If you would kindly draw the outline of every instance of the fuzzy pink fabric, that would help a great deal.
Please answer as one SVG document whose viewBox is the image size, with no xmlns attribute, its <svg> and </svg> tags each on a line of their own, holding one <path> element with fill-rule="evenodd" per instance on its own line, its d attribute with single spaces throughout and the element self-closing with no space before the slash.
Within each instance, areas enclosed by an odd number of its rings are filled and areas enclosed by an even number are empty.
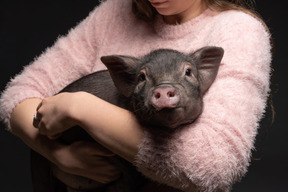
<svg viewBox="0 0 288 192">
<path fill-rule="evenodd" d="M 113 54 L 120 54 L 136 56 L 141 56 L 156 48 L 171 48 L 188 53 L 207 45 L 224 47 L 225 52 L 217 78 L 204 97 L 204 111 L 200 118 L 193 124 L 178 130 L 175 134 L 160 133 L 154 134 L 149 132 L 145 132 L 145 138 L 139 149 L 135 164 L 143 174 L 157 181 L 189 192 L 196 191 L 229 191 L 233 183 L 242 177 L 245 173 L 250 160 L 250 154 L 257 131 L 258 123 L 264 111 L 269 90 L 270 68 L 271 57 L 269 39 L 269 34 L 258 20 L 247 14 L 236 11 L 229 11 L 218 13 L 207 10 L 197 18 L 180 25 L 166 25 L 159 16 L 154 23 L 146 23 L 135 18 L 131 10 L 131 1 L 123 0 L 107 0 L 90 13 L 88 17 L 77 26 L 69 31 L 68 35 L 58 39 L 54 45 L 37 58 L 9 83 L 7 88 L 2 94 L 0 102 L 1 112 L 1 118 L 10 130 L 9 119 L 13 108 L 20 102 L 28 98 L 36 97 L 43 98 L 55 94 L 68 84 L 77 79 L 92 72 L 105 69 L 99 58 L 104 55 Z"/>
</svg>

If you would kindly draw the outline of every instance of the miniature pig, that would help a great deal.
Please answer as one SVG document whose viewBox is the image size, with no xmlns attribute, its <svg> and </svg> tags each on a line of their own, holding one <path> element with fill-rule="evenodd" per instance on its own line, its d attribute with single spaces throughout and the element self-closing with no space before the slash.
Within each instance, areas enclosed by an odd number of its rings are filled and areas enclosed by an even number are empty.
<svg viewBox="0 0 288 192">
<path fill-rule="evenodd" d="M 203 104 L 202 97 L 211 85 L 216 77 L 221 60 L 223 56 L 224 50 L 219 47 L 210 47 L 208 46 L 200 49 L 190 54 L 184 54 L 175 50 L 165 49 L 155 50 L 141 58 L 117 55 L 104 56 L 100 59 L 106 66 L 108 70 L 93 73 L 78 80 L 64 88 L 61 92 L 68 92 L 85 91 L 97 96 L 113 104 L 131 111 L 135 114 L 140 123 L 152 129 L 163 129 L 168 131 L 172 131 L 183 126 L 194 122 L 201 113 Z M 115 162 L 116 166 L 120 166 L 125 178 L 119 179 L 118 186 L 120 186 L 119 182 L 129 187 L 118 191 L 135 191 L 139 187 L 141 182 L 134 181 L 144 179 L 131 164 L 116 156 L 109 160 Z M 70 175 L 54 169 L 54 173 L 56 177 L 68 186 L 85 191 L 95 188 L 102 188 L 104 192 L 106 187 L 99 183 L 90 181 L 85 183 L 86 178 Z M 74 127 L 62 134 L 61 141 L 68 144 L 80 140 L 94 140 L 79 127 Z"/>
</svg>

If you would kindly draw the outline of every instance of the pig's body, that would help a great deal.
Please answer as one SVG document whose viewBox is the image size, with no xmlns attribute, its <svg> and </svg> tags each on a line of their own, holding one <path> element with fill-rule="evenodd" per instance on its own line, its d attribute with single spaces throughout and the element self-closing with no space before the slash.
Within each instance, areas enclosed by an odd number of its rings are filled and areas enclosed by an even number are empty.
<svg viewBox="0 0 288 192">
<path fill-rule="evenodd" d="M 103 71 L 101 71 L 93 73 L 82 78 L 78 80 L 64 88 L 61 92 L 73 92 L 82 91 L 90 93 L 108 102 L 123 108 L 128 109 L 129 107 L 128 108 L 127 98 L 122 95 L 115 86 L 107 69 Z"/>
<path fill-rule="evenodd" d="M 113 104 L 131 111 L 136 115 L 140 123 L 147 125 L 151 128 L 161 128 L 171 131 L 184 125 L 192 122 L 202 113 L 202 96 L 210 86 L 216 77 L 219 65 L 223 55 L 223 49 L 215 47 L 206 47 L 188 55 L 172 50 L 158 50 L 154 51 L 140 59 L 132 57 L 115 55 L 102 57 L 101 60 L 107 67 L 109 71 L 102 71 L 91 74 L 80 79 L 64 88 L 61 92 L 70 92 L 85 91 L 95 95 Z M 136 170 L 134 166 L 117 156 L 107 160 L 114 162 L 121 170 L 123 174 L 119 181 L 115 182 L 113 191 L 138 191 L 146 181 Z M 96 189 L 106 191 L 105 186 L 97 182 L 85 178 L 67 174 L 54 167 L 54 175 L 66 185 L 76 189 L 87 190 Z M 79 127 L 75 127 L 63 133 L 61 141 L 68 144 L 78 140 L 94 140 Z M 34 153 L 34 159 L 38 155 Z M 34 168 L 38 164 L 34 162 Z M 156 190 L 161 192 L 161 189 Z"/>
</svg>

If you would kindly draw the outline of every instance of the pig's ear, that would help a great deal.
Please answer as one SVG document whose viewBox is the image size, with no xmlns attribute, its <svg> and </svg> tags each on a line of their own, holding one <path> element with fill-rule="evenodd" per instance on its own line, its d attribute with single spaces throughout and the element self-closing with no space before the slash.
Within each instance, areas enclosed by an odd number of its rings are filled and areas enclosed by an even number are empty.
<svg viewBox="0 0 288 192">
<path fill-rule="evenodd" d="M 201 93 L 204 94 L 208 89 L 216 78 L 218 71 L 224 52 L 223 48 L 207 46 L 200 49 L 195 52 L 191 55 L 194 59 L 196 61 L 199 75 L 200 89 Z"/>
<path fill-rule="evenodd" d="M 136 76 L 136 69 L 138 61 L 138 59 L 133 57 L 118 55 L 108 55 L 110 56 L 105 56 L 101 57 L 101 60 L 105 65 L 107 67 L 111 77 L 115 85 L 120 92 L 126 97 L 130 97 L 132 94 L 134 89 Z"/>
</svg>

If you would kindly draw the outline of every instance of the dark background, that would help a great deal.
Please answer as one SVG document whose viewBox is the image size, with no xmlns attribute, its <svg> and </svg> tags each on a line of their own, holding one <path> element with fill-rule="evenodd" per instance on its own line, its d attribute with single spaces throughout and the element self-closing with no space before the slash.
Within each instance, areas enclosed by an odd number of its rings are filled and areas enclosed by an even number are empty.
<svg viewBox="0 0 288 192">
<path fill-rule="evenodd" d="M 21 71 L 23 67 L 44 51 L 47 47 L 52 45 L 58 36 L 66 34 L 70 28 L 74 26 L 84 18 L 94 7 L 98 1 L 63 0 L 61 1 L 47 1 L 31 3 L 19 1 L 0 3 L 0 88 L 1 92 L 10 78 Z M 288 106 L 287 101 L 287 69 L 285 58 L 287 42 L 287 38 L 283 34 L 288 34 L 286 30 L 288 16 L 284 6 L 278 1 L 256 0 L 256 9 L 260 13 L 270 29 L 274 39 L 275 53 L 273 63 L 274 70 L 273 87 L 273 100 L 276 113 L 276 118 L 274 124 L 269 128 L 269 122 L 264 121 L 265 126 L 260 129 L 260 136 L 257 140 L 257 144 L 255 157 L 261 157 L 262 160 L 252 161 L 251 165 L 247 174 L 242 181 L 235 185 L 232 192 L 288 192 L 288 133 L 285 122 L 285 110 Z M 0 192 L 32 192 L 30 177 L 29 149 L 22 141 L 5 130 L 5 126 L 0 123 Z"/>
</svg>

